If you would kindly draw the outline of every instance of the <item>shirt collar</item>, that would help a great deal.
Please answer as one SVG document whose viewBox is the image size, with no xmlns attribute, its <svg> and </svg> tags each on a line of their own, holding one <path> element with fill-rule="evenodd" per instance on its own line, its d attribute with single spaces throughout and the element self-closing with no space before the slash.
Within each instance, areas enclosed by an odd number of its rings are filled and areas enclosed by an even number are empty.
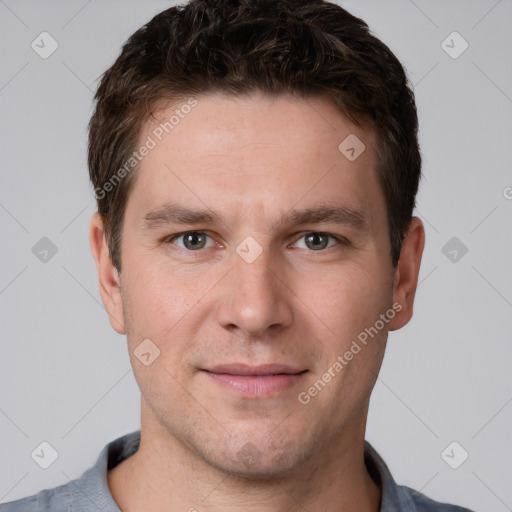
<svg viewBox="0 0 512 512">
<path fill-rule="evenodd" d="M 381 505 L 380 512 L 416 512 L 416 508 L 412 502 L 410 497 L 402 492 L 404 490 L 397 485 L 387 465 L 377 452 L 368 441 L 365 441 L 364 458 L 367 469 L 371 476 L 381 489 Z"/>
</svg>

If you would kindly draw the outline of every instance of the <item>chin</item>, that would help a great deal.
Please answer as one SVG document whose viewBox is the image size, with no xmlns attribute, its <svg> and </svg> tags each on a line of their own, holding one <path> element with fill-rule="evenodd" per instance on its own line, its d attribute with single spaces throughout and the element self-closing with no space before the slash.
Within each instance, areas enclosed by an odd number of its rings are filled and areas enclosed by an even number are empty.
<svg viewBox="0 0 512 512">
<path fill-rule="evenodd" d="M 272 481 L 289 476 L 293 470 L 295 465 L 291 464 L 287 461 L 277 461 L 265 458 L 256 462 L 244 460 L 226 460 L 225 458 L 222 460 L 210 461 L 210 464 L 218 470 L 222 472 L 228 473 L 232 476 L 240 479 L 249 481 L 256 480 L 261 482 Z"/>
<path fill-rule="evenodd" d="M 303 456 L 298 452 L 300 443 L 289 440 L 280 442 L 278 447 L 274 442 L 267 441 L 262 443 L 255 439 L 253 443 L 251 441 L 240 443 L 236 446 L 227 446 L 204 457 L 207 463 L 218 470 L 243 479 L 258 480 L 275 479 L 289 475 L 302 462 Z"/>
</svg>

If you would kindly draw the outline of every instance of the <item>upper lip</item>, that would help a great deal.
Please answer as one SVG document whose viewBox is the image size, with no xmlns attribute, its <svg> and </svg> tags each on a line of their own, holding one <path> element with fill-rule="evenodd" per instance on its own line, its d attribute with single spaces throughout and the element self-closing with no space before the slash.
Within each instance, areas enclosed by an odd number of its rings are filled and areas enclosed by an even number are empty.
<svg viewBox="0 0 512 512">
<path fill-rule="evenodd" d="M 205 370 L 217 374 L 226 374 L 246 376 L 259 376 L 264 375 L 287 374 L 295 374 L 302 373 L 304 370 L 281 364 L 269 364 L 254 366 L 238 363 L 231 364 L 221 364 Z"/>
</svg>

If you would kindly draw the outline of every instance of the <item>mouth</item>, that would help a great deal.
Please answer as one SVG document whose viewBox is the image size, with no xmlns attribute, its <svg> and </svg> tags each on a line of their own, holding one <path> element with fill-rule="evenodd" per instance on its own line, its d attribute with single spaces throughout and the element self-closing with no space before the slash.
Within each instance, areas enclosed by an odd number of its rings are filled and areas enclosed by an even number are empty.
<svg viewBox="0 0 512 512">
<path fill-rule="evenodd" d="M 262 398 L 274 396 L 280 392 L 297 384 L 309 370 L 302 369 L 280 364 L 270 364 L 258 366 L 250 366 L 243 364 L 236 363 L 234 364 L 218 365 L 211 368 L 202 370 L 209 379 L 215 383 L 234 392 L 238 396 L 245 397 Z"/>
</svg>

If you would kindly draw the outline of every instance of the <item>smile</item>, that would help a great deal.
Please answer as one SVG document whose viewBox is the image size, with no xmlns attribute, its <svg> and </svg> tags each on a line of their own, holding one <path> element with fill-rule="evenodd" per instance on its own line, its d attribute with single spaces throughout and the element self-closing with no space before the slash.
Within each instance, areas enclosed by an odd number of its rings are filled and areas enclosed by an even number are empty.
<svg viewBox="0 0 512 512">
<path fill-rule="evenodd" d="M 230 364 L 217 366 L 209 370 L 203 370 L 207 377 L 219 385 L 234 391 L 236 395 L 245 397 L 260 398 L 271 397 L 284 390 L 292 387 L 302 380 L 304 375 L 309 370 L 302 370 L 283 365 L 272 364 L 252 367 L 240 364 Z"/>
</svg>

